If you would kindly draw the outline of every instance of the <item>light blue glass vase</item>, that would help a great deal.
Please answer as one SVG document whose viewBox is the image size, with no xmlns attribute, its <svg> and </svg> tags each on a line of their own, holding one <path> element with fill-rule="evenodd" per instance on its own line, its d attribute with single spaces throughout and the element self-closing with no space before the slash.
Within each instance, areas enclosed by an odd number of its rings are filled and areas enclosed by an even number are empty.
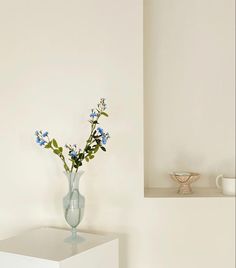
<svg viewBox="0 0 236 268">
<path fill-rule="evenodd" d="M 69 187 L 69 191 L 65 197 L 63 199 L 64 214 L 66 221 L 70 226 L 72 228 L 71 231 L 71 236 L 64 241 L 69 242 L 75 242 L 79 241 L 79 238 L 77 234 L 77 227 L 83 219 L 84 213 L 85 204 L 85 200 L 84 196 L 80 194 L 79 188 L 79 184 L 81 176 L 83 175 L 84 171 L 78 171 L 77 173 L 73 172 L 72 173 L 66 172 L 65 173 L 68 179 Z"/>
</svg>

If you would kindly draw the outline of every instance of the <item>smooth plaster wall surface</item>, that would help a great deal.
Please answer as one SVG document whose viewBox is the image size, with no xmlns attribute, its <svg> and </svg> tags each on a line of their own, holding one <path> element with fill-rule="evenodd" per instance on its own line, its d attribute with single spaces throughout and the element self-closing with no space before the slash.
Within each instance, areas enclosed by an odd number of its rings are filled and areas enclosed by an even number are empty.
<svg viewBox="0 0 236 268">
<path fill-rule="evenodd" d="M 235 33 L 235 0 L 182 0 L 178 1 L 168 0 L 144 0 L 144 52 L 145 124 L 145 185 L 151 187 L 176 185 L 167 174 L 173 171 L 193 171 L 201 173 L 201 179 L 194 185 L 215 187 L 215 177 L 220 174 L 231 177 L 235 176 Z"/>
<path fill-rule="evenodd" d="M 0 240 L 28 229 L 43 225 L 49 225 L 65 227 L 61 201 L 67 189 L 67 183 L 59 160 L 35 144 L 33 136 L 35 129 L 46 129 L 62 144 L 69 142 L 83 143 L 89 130 L 87 121 L 90 109 L 100 97 L 106 97 L 109 105 L 110 118 L 101 123 L 112 134 L 107 153 L 100 152 L 89 166 L 85 166 L 86 173 L 81 183 L 81 190 L 86 197 L 86 215 L 80 229 L 89 231 L 106 232 L 114 232 L 120 234 L 120 258 L 121 268 L 210 268 L 234 268 L 234 203 L 232 199 L 205 198 L 183 199 L 145 199 L 143 195 L 144 182 L 143 169 L 143 118 L 142 7 L 142 1 L 132 0 L 40 1 L 0 1 L 0 120 L 1 124 L 0 143 L 1 186 L 0 191 Z"/>
</svg>

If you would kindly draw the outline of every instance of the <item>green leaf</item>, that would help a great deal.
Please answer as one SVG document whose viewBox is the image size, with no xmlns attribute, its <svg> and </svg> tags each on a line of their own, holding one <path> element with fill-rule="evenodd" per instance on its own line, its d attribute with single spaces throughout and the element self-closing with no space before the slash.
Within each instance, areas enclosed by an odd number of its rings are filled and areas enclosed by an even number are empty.
<svg viewBox="0 0 236 268">
<path fill-rule="evenodd" d="M 108 117 L 108 114 L 104 112 L 101 113 L 101 114 L 107 117 Z"/>
<path fill-rule="evenodd" d="M 51 141 L 47 143 L 47 146 L 46 144 L 44 148 L 48 148 L 46 149 L 51 148 Z"/>
<path fill-rule="evenodd" d="M 101 149 L 104 151 L 106 151 L 106 148 L 102 146 L 101 145 Z"/>
<path fill-rule="evenodd" d="M 94 155 L 90 155 L 89 158 L 92 159 L 94 158 Z"/>
<path fill-rule="evenodd" d="M 87 157 L 85 158 L 86 162 L 89 162 L 89 158 Z"/>
<path fill-rule="evenodd" d="M 83 160 L 84 158 L 84 154 L 82 153 L 79 154 L 79 159 Z"/>
<path fill-rule="evenodd" d="M 99 139 L 95 139 L 96 143 L 99 145 L 100 144 L 100 140 Z"/>
<path fill-rule="evenodd" d="M 94 152 L 94 154 L 98 152 L 96 151 L 98 151 L 100 146 L 99 145 L 98 143 L 95 147 Z"/>
<path fill-rule="evenodd" d="M 91 146 L 87 146 L 85 149 L 85 151 L 89 153 L 90 149 L 91 151 Z"/>
<path fill-rule="evenodd" d="M 58 145 L 56 140 L 54 138 L 52 141 L 54 147 L 58 148 Z"/>
<path fill-rule="evenodd" d="M 63 148 L 61 147 L 59 147 L 58 150 L 62 153 L 63 152 Z"/>
<path fill-rule="evenodd" d="M 58 155 L 59 153 L 60 155 L 60 151 L 58 149 L 54 149 L 53 152 Z"/>
</svg>

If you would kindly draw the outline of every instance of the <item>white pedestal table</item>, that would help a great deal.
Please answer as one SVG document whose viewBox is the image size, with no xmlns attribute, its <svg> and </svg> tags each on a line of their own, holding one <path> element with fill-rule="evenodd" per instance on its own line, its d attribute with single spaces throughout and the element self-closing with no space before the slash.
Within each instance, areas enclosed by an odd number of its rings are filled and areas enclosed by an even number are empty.
<svg viewBox="0 0 236 268">
<path fill-rule="evenodd" d="M 5 240 L 0 241 L 0 267 L 3 268 L 119 268 L 118 238 L 108 235 L 100 235 L 85 233 L 78 233 L 80 239 L 78 243 L 66 243 L 65 240 L 70 235 L 70 231 L 56 228 L 39 228 Z"/>
</svg>

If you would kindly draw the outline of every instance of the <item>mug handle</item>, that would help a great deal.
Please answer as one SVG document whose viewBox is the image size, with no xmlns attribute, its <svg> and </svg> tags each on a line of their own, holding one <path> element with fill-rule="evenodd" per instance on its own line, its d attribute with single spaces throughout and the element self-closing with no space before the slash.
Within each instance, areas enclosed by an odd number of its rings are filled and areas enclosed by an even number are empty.
<svg viewBox="0 0 236 268">
<path fill-rule="evenodd" d="M 216 178 L 216 184 L 217 188 L 221 189 L 222 188 L 222 184 L 219 183 L 219 180 L 222 179 L 223 179 L 223 175 L 221 174 L 222 175 L 218 175 Z"/>
</svg>

